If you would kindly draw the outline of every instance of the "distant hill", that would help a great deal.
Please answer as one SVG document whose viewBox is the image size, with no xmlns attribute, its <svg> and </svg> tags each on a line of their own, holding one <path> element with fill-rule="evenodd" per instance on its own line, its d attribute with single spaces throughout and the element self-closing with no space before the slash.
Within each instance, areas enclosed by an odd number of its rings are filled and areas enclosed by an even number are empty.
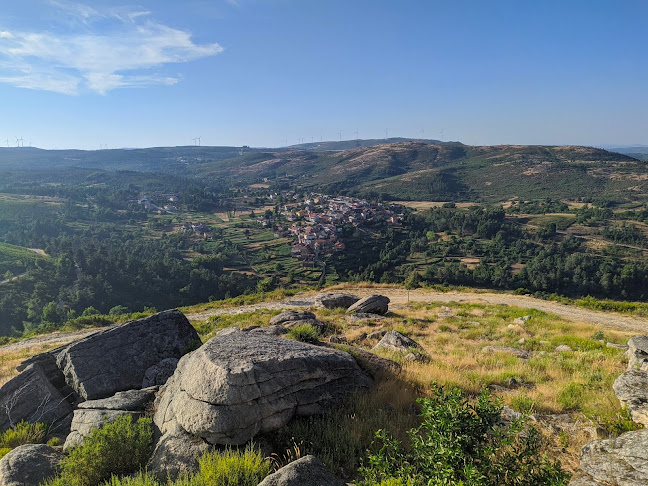
<svg viewBox="0 0 648 486">
<path fill-rule="evenodd" d="M 622 202 L 648 202 L 648 174 L 645 163 L 631 156 L 596 148 L 576 146 L 469 146 L 453 142 L 442 143 L 433 140 L 413 141 L 391 140 L 365 140 L 321 143 L 270 149 L 230 147 L 170 147 L 124 150 L 81 151 L 77 150 L 51 151 L 32 148 L 0 148 L 0 168 L 17 169 L 75 167 L 98 170 L 131 170 L 143 172 L 163 172 L 204 179 L 249 183 L 264 180 L 279 187 L 299 186 L 305 189 L 331 193 L 344 193 L 390 199 L 476 201 L 499 202 L 516 197 L 526 199 L 554 198 L 559 199 L 595 199 Z M 342 148 L 353 143 L 363 146 Z"/>
<path fill-rule="evenodd" d="M 609 147 L 603 147 L 607 150 L 623 154 L 629 155 L 640 160 L 648 160 L 648 146 L 644 145 L 631 145 L 633 146 Z"/>
<path fill-rule="evenodd" d="M 282 149 L 273 149 L 276 151 L 289 151 L 296 150 L 319 151 L 339 151 L 360 148 L 373 147 L 378 145 L 382 145 L 409 142 L 414 142 L 433 145 L 463 145 L 459 142 L 450 141 L 446 142 L 430 139 L 420 139 L 396 137 L 382 139 L 361 139 L 338 141 L 330 141 L 306 143 L 288 146 Z"/>
</svg>

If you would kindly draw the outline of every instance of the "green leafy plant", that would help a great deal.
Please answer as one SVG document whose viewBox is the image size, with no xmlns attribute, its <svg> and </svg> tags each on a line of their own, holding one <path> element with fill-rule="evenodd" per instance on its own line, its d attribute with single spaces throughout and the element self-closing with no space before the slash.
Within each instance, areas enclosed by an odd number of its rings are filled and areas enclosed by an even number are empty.
<svg viewBox="0 0 648 486">
<path fill-rule="evenodd" d="M 148 418 L 141 418 L 133 423 L 132 417 L 127 415 L 117 418 L 115 422 L 107 424 L 101 428 L 95 430 L 85 438 L 84 443 L 80 446 L 73 448 L 60 464 L 60 473 L 58 477 L 48 484 L 52 486 L 94 486 L 114 475 L 120 475 L 132 473 L 142 467 L 149 457 L 152 447 L 152 421 Z"/>
<path fill-rule="evenodd" d="M 484 390 L 473 404 L 460 389 L 433 385 L 434 393 L 432 397 L 419 400 L 423 422 L 420 426 L 409 431 L 410 448 L 406 448 L 384 430 L 377 431 L 375 444 L 380 446 L 374 453 L 369 455 L 360 471 L 364 481 L 360 483 L 364 486 L 383 484 L 490 486 L 519 485 L 524 484 L 557 486 L 566 484 L 568 477 L 558 462 L 552 464 L 541 452 L 541 440 L 538 431 L 518 420 L 504 427 L 501 422 L 501 404 Z"/>
<path fill-rule="evenodd" d="M 302 325 L 294 326 L 286 335 L 288 338 L 303 342 L 310 343 L 317 343 L 319 340 L 319 331 L 313 326 L 309 324 L 304 324 Z"/>
<path fill-rule="evenodd" d="M 0 435 L 0 448 L 4 449 L 5 448 L 12 449 L 21 445 L 28 444 L 41 443 L 44 441 L 48 428 L 47 424 L 39 422 L 33 424 L 23 420 Z"/>
</svg>

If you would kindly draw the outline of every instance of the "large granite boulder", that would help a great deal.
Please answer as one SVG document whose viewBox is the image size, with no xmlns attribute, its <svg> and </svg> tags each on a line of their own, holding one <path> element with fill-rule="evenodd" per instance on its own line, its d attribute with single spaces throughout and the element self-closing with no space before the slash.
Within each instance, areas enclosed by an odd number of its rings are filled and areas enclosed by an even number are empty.
<svg viewBox="0 0 648 486">
<path fill-rule="evenodd" d="M 354 295 L 342 293 L 320 293 L 315 298 L 315 302 L 319 307 L 323 307 L 328 309 L 341 308 L 345 309 L 356 303 L 360 298 Z"/>
<path fill-rule="evenodd" d="M 628 341 L 628 349 L 626 353 L 628 360 L 628 370 L 636 369 L 640 369 L 644 371 L 648 371 L 648 336 L 635 336 Z"/>
<path fill-rule="evenodd" d="M 64 457 L 62 453 L 47 445 L 43 444 L 27 444 L 18 447 L 6 454 L 0 461 L 0 486 L 38 486 L 56 475 L 59 462 Z"/>
<path fill-rule="evenodd" d="M 64 450 L 82 444 L 85 437 L 89 435 L 94 429 L 101 428 L 104 424 L 113 422 L 122 415 L 129 415 L 135 420 L 145 415 L 146 408 L 153 400 L 158 387 L 152 387 L 144 389 L 119 392 L 113 396 L 105 399 L 91 400 L 81 403 L 74 412 L 70 432 L 64 444 Z"/>
<path fill-rule="evenodd" d="M 275 430 L 285 425 L 295 416 L 305 416 L 326 412 L 352 392 L 368 388 L 372 382 L 348 353 L 276 337 L 262 333 L 246 332 L 234 328 L 222 331 L 196 351 L 182 358 L 174 374 L 162 389 L 156 402 L 154 421 L 162 434 L 181 429 L 212 444 L 244 444 L 258 433 Z"/>
<path fill-rule="evenodd" d="M 335 476 L 316 456 L 308 455 L 290 463 L 264 479 L 258 486 L 345 486 L 346 482 Z"/>
<path fill-rule="evenodd" d="M 631 414 L 633 421 L 648 427 L 648 372 L 637 369 L 630 369 L 617 378 L 613 385 L 614 392 L 621 403 L 627 407 Z"/>
<path fill-rule="evenodd" d="M 397 331 L 388 331 L 382 338 L 379 343 L 374 346 L 373 350 L 385 350 L 400 353 L 407 353 L 413 350 L 422 351 L 422 347 L 417 342 Z"/>
<path fill-rule="evenodd" d="M 179 358 L 199 340 L 198 334 L 183 314 L 177 310 L 168 310 L 143 319 L 129 322 L 123 325 L 99 332 L 64 347 L 57 355 L 57 365 L 64 373 L 67 383 L 82 397 L 87 400 L 108 397 L 120 391 L 140 388 L 147 370 L 168 358 Z"/>
<path fill-rule="evenodd" d="M 350 314 L 357 313 L 364 313 L 384 315 L 388 312 L 388 306 L 390 299 L 385 296 L 374 294 L 366 297 L 358 301 L 349 307 L 346 312 Z"/>
<path fill-rule="evenodd" d="M 177 366 L 179 360 L 176 358 L 167 358 L 146 370 L 142 383 L 142 388 L 147 388 L 153 386 L 159 386 L 164 385 L 169 378 L 173 375 Z"/>
<path fill-rule="evenodd" d="M 270 319 L 269 324 L 272 325 L 285 324 L 292 321 L 315 320 L 316 316 L 312 312 L 306 311 L 288 310 L 284 311 Z"/>
<path fill-rule="evenodd" d="M 44 422 L 50 425 L 50 430 L 69 427 L 69 420 L 65 426 L 68 417 L 72 412 L 73 408 L 70 402 L 48 379 L 47 373 L 36 363 L 30 363 L 19 374 L 0 387 L 0 433 L 5 431 L 22 420 L 30 422 Z"/>
<path fill-rule="evenodd" d="M 146 468 L 156 477 L 162 481 L 166 481 L 169 478 L 176 478 L 180 475 L 185 474 L 192 473 L 198 470 L 198 458 L 209 450 L 209 445 L 202 439 L 190 435 L 179 427 L 177 429 L 166 433 L 157 442 L 155 448 Z"/>
<path fill-rule="evenodd" d="M 588 443 L 582 448 L 580 467 L 583 475 L 573 480 L 569 486 L 595 486 L 604 485 L 627 486 L 645 486 L 648 482 L 648 430 L 644 429 L 625 433 L 614 439 L 601 440 Z"/>
</svg>

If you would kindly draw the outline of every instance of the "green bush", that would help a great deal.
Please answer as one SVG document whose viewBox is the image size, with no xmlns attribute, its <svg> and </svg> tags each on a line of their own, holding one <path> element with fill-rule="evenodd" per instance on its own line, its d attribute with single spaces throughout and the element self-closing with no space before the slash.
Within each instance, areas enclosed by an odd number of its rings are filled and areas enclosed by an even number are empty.
<svg viewBox="0 0 648 486">
<path fill-rule="evenodd" d="M 297 325 L 290 329 L 286 336 L 291 339 L 307 343 L 317 343 L 319 340 L 319 331 L 313 326 L 309 324 L 304 324 L 302 325 Z"/>
<path fill-rule="evenodd" d="M 99 429 L 94 430 L 90 435 L 85 438 L 84 443 L 80 446 L 73 448 L 60 464 L 60 475 L 48 485 L 51 486 L 94 486 L 111 477 L 112 474 L 121 475 L 132 473 L 140 469 L 145 463 L 150 455 L 152 447 L 152 421 L 148 418 L 142 418 L 133 423 L 132 417 L 125 415 Z"/>
<path fill-rule="evenodd" d="M 118 476 L 113 476 L 107 481 L 102 484 L 102 486 L 160 486 L 160 484 L 154 477 L 149 474 L 145 472 L 139 472 L 136 476 L 119 478 Z"/>
<path fill-rule="evenodd" d="M 364 486 L 379 484 L 403 484 L 437 486 L 446 485 L 468 486 L 545 485 L 557 486 L 567 484 L 568 475 L 561 470 L 560 462 L 550 463 L 541 452 L 541 441 L 536 428 L 526 426 L 521 422 L 513 422 L 507 428 L 501 425 L 501 405 L 484 390 L 473 405 L 458 388 L 446 388 L 434 385 L 435 391 L 433 397 L 419 400 L 423 422 L 419 427 L 409 431 L 410 448 L 406 450 L 401 443 L 382 430 L 377 432 L 376 437 L 380 448 L 368 457 L 360 472 L 365 481 L 358 483 Z"/>
<path fill-rule="evenodd" d="M 233 449 L 210 452 L 202 456 L 199 460 L 200 469 L 197 477 L 202 482 L 197 482 L 195 486 L 255 486 L 263 480 L 270 472 L 270 464 L 268 460 L 264 459 L 260 452 L 252 446 L 247 446 L 243 452 Z"/>
<path fill-rule="evenodd" d="M 10 450 L 21 445 L 28 444 L 37 444 L 43 442 L 47 433 L 48 428 L 47 424 L 39 422 L 34 424 L 27 422 L 23 420 L 0 435 L 0 449 L 8 448 Z"/>
</svg>

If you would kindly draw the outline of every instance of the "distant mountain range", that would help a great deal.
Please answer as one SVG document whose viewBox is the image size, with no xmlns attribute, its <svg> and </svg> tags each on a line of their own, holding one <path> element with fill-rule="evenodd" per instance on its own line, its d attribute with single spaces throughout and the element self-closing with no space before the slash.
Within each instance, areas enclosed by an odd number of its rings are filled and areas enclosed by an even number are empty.
<svg viewBox="0 0 648 486">
<path fill-rule="evenodd" d="M 501 146 L 468 146 L 460 143 L 431 140 L 388 139 L 308 143 L 284 148 L 198 147 L 194 146 L 86 151 L 74 150 L 44 150 L 33 148 L 0 148 L 0 169 L 51 169 L 73 167 L 97 170 L 126 170 L 146 172 L 159 172 L 244 183 L 263 181 L 281 187 L 299 186 L 307 190 L 360 195 L 393 199 L 503 201 L 515 197 L 530 199 L 544 198 L 579 199 L 603 198 L 619 202 L 648 201 L 648 174 L 645 163 L 632 156 L 590 147 L 505 145 Z"/>
</svg>

